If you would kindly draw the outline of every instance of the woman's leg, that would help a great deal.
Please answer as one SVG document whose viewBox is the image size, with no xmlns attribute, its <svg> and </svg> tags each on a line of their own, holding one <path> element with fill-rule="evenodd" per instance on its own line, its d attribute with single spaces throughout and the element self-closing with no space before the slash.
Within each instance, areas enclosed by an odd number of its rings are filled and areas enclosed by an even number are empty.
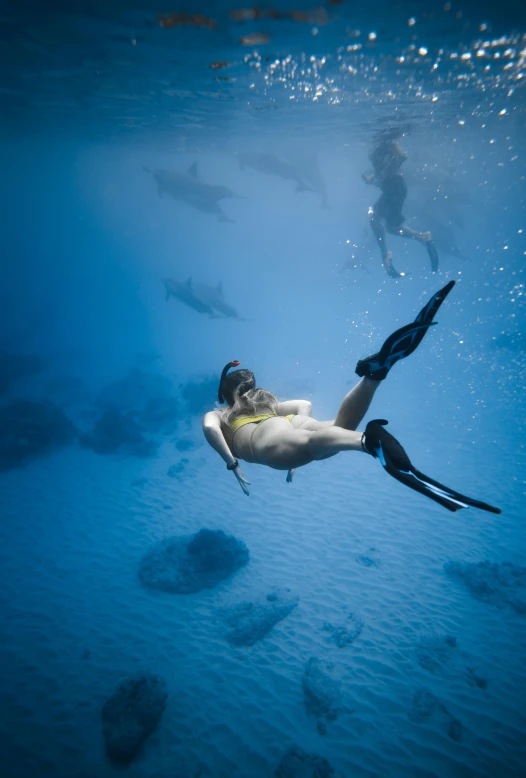
<svg viewBox="0 0 526 778">
<path fill-rule="evenodd" d="M 363 376 L 344 398 L 335 419 L 328 421 L 319 421 L 306 416 L 296 415 L 292 421 L 292 428 L 308 431 L 317 431 L 336 426 L 351 431 L 356 429 L 366 414 L 377 388 L 381 382 Z"/>
<path fill-rule="evenodd" d="M 432 238 L 431 232 L 425 232 L 421 233 L 414 230 L 410 228 L 403 224 L 399 229 L 399 233 L 404 237 L 417 240 L 422 243 L 425 243 L 431 240 Z"/>
<path fill-rule="evenodd" d="M 361 445 L 362 437 L 362 432 L 338 427 L 335 422 L 317 422 L 310 420 L 316 429 L 285 427 L 279 431 L 275 430 L 268 434 L 263 433 L 258 436 L 257 432 L 251 437 L 255 456 L 260 463 L 277 469 L 288 470 L 307 464 L 313 460 L 319 460 L 331 457 L 343 451 L 365 451 Z M 368 379 L 362 379 L 357 386 L 364 381 L 375 384 Z M 352 392 L 344 399 L 343 406 Z M 365 396 L 362 400 L 365 408 Z"/>
<path fill-rule="evenodd" d="M 379 246 L 383 262 L 385 263 L 389 258 L 390 253 L 388 250 L 386 243 L 386 235 L 381 218 L 373 212 L 373 213 L 370 219 L 370 226 Z"/>
<path fill-rule="evenodd" d="M 367 412 L 374 395 L 381 382 L 363 377 L 344 398 L 333 425 L 348 430 L 355 430 L 362 420 Z"/>
<path fill-rule="evenodd" d="M 403 224 L 400 229 L 400 234 L 405 237 L 411 238 L 416 240 L 426 247 L 431 263 L 431 268 L 432 272 L 437 272 L 439 265 L 439 258 L 434 244 L 432 238 L 432 233 L 428 231 L 421 233 L 415 231 Z"/>
<path fill-rule="evenodd" d="M 362 432 L 343 429 L 337 426 L 333 426 L 310 433 L 309 437 L 308 446 L 309 452 L 314 460 L 320 460 L 332 456 L 343 451 L 364 451 L 361 444 L 362 436 Z"/>
<path fill-rule="evenodd" d="M 381 218 L 373 214 L 370 220 L 370 224 L 379 246 L 385 271 L 391 278 L 398 278 L 403 275 L 394 268 L 392 258 L 392 252 L 388 250 L 386 242 L 386 233 Z M 398 230 L 394 231 L 388 229 L 392 234 L 399 235 L 402 233 Z"/>
<path fill-rule="evenodd" d="M 262 424 L 252 436 L 252 446 L 255 460 L 261 464 L 280 470 L 288 470 L 303 466 L 315 460 L 319 460 L 331 457 L 342 451 L 363 451 L 361 444 L 362 432 L 346 430 L 335 426 L 328 422 L 329 426 L 320 428 L 316 430 L 295 429 L 290 426 L 279 431 L 275 429 L 270 432 L 265 432 Z"/>
</svg>

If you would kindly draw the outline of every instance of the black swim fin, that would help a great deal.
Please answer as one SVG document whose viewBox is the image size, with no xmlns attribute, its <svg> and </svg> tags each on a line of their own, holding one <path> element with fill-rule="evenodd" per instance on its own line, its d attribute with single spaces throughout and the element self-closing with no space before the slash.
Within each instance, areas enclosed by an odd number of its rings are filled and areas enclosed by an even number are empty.
<svg viewBox="0 0 526 778">
<path fill-rule="evenodd" d="M 429 302 L 423 307 L 415 319 L 413 324 L 418 325 L 433 324 L 433 318 L 449 293 L 453 288 L 456 282 L 452 280 L 430 298 Z M 427 330 L 423 328 L 414 336 L 412 352 L 420 344 Z"/>
<path fill-rule="evenodd" d="M 453 512 L 466 507 L 474 507 L 500 515 L 501 510 L 486 503 L 466 496 L 441 484 L 415 468 L 401 444 L 383 427 L 389 423 L 381 418 L 368 423 L 362 440 L 362 444 L 365 450 L 374 457 L 379 459 L 386 472 L 394 478 L 410 488 L 428 497 Z"/>
<path fill-rule="evenodd" d="M 415 319 L 415 323 L 419 323 L 432 322 L 435 315 L 449 293 L 453 288 L 455 284 L 454 279 L 448 283 L 434 295 L 430 299 L 426 305 L 421 310 Z"/>
<path fill-rule="evenodd" d="M 413 322 L 397 330 L 387 338 L 379 352 L 358 362 L 355 371 L 357 375 L 367 377 L 374 380 L 384 380 L 392 366 L 399 360 L 412 354 L 421 342 L 429 327 L 434 325 L 433 319 L 440 306 L 455 284 L 455 281 L 451 281 L 434 295 L 419 313 Z"/>
</svg>

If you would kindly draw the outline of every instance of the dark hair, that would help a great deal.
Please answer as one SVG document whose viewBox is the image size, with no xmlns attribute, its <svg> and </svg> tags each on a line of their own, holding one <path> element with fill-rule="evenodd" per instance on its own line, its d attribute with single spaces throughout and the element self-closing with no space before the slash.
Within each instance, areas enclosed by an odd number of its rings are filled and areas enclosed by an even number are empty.
<svg viewBox="0 0 526 778">
<path fill-rule="evenodd" d="M 270 407 L 274 413 L 278 400 L 275 395 L 265 389 L 256 389 L 256 382 L 254 374 L 249 370 L 244 369 L 236 370 L 231 373 L 227 374 L 230 368 L 239 365 L 240 361 L 234 360 L 226 365 L 222 371 L 218 394 L 218 399 L 220 403 L 226 402 L 228 407 L 223 411 L 222 420 L 228 425 L 233 418 L 244 416 L 255 416 L 267 411 Z"/>
<path fill-rule="evenodd" d="M 378 174 L 389 160 L 392 157 L 395 145 L 395 140 L 384 138 L 374 145 L 369 154 L 369 158 L 372 164 L 376 174 Z"/>
<path fill-rule="evenodd" d="M 219 388 L 218 397 L 219 402 L 225 402 L 230 406 L 234 405 L 236 397 L 240 397 L 247 392 L 256 388 L 256 382 L 254 374 L 250 370 L 244 369 L 239 369 L 222 377 Z"/>
<path fill-rule="evenodd" d="M 408 133 L 409 129 L 407 126 L 392 126 L 384 127 L 376 132 L 373 138 L 373 146 L 383 142 L 393 142 L 399 140 L 403 135 Z"/>
<path fill-rule="evenodd" d="M 221 375 L 218 391 L 218 400 L 220 404 L 226 401 L 229 405 L 233 405 L 234 401 L 234 393 L 236 389 L 241 386 L 241 390 L 239 393 L 240 396 L 250 389 L 255 389 L 255 378 L 252 372 L 244 369 L 236 371 L 227 376 L 227 374 L 231 367 L 236 367 L 240 364 L 240 360 L 232 360 L 224 366 Z M 246 382 L 246 388 L 244 385 Z"/>
</svg>

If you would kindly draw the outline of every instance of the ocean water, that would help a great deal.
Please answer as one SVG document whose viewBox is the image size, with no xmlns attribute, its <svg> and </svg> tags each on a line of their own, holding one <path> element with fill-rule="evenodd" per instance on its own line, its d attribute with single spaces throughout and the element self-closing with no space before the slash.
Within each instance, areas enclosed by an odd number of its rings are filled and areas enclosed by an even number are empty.
<svg viewBox="0 0 526 778">
<path fill-rule="evenodd" d="M 0 773 L 7 778 L 198 778 L 522 778 L 526 773 L 525 300 L 526 21 L 522 7 L 506 2 L 356 2 L 276 0 L 251 9 L 232 1 L 127 0 L 4 0 L 0 3 L 1 201 L 0 366 Z M 229 359 L 237 359 L 281 399 L 308 398 L 317 419 L 331 419 L 355 379 L 355 361 L 376 351 L 390 332 L 412 320 L 428 298 L 450 280 L 457 282 L 417 352 L 395 366 L 377 393 L 365 420 L 385 417 L 419 469 L 454 488 L 502 508 L 500 516 L 476 510 L 449 511 L 391 479 L 374 459 L 349 452 L 298 470 L 291 485 L 283 472 L 241 463 L 252 489 L 248 499 L 203 437 L 200 418 L 215 405 L 219 373 Z M 363 183 L 375 137 L 394 128 L 408 157 L 402 169 L 409 190 L 403 213 L 412 228 L 432 231 L 440 258 L 436 274 L 421 244 L 387 235 L 399 279 L 386 275 L 368 221 L 378 190 Z"/>
</svg>

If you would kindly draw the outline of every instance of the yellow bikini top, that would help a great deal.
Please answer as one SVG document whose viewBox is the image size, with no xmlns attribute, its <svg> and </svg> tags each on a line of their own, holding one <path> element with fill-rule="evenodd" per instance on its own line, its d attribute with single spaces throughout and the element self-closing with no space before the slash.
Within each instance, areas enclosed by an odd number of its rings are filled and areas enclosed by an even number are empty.
<svg viewBox="0 0 526 778">
<path fill-rule="evenodd" d="M 273 413 L 251 416 L 247 416 L 239 417 L 230 421 L 229 426 L 234 434 L 243 426 L 250 423 L 259 423 L 273 417 L 278 417 L 278 415 L 274 409 Z M 280 418 L 286 418 L 291 423 L 294 414 L 290 414 L 285 417 Z"/>
</svg>

